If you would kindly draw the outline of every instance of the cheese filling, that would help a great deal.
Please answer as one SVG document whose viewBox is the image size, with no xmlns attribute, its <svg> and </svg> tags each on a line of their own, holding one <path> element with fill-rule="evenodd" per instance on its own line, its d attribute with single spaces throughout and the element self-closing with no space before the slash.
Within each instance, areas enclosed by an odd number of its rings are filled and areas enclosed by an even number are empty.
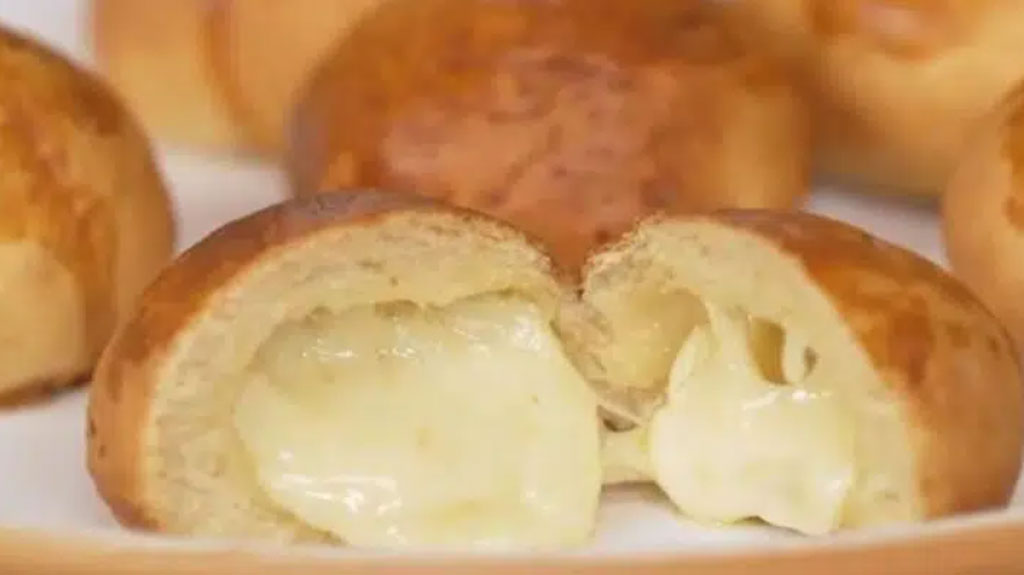
<svg viewBox="0 0 1024 575">
<path fill-rule="evenodd" d="M 745 314 L 718 310 L 708 306 L 709 322 L 694 328 L 672 365 L 666 400 L 650 422 L 644 442 L 633 442 L 646 447 L 649 458 L 649 474 L 683 513 L 699 521 L 732 522 L 753 518 L 809 534 L 825 533 L 838 528 L 847 494 L 853 485 L 855 468 L 853 424 L 838 398 L 826 391 L 820 380 L 821 372 L 809 364 L 807 347 L 792 334 L 780 334 L 775 342 L 763 336 Z"/>
<path fill-rule="evenodd" d="M 351 544 L 366 546 L 446 546 L 496 549 L 549 547 L 582 544 L 592 533 L 601 482 L 599 434 L 594 395 L 563 353 L 558 339 L 540 310 L 528 302 L 494 295 L 465 300 L 440 309 L 401 304 L 355 308 L 336 314 L 318 314 L 278 330 L 260 351 L 235 410 L 235 426 L 255 466 L 259 483 L 271 500 L 307 524 L 330 533 Z"/>
</svg>

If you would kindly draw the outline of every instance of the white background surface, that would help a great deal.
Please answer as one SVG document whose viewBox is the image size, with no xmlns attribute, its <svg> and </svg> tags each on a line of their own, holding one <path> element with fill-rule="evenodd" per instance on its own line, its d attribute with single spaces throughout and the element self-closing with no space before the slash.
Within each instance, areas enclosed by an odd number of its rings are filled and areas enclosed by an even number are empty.
<svg viewBox="0 0 1024 575">
<path fill-rule="evenodd" d="M 119 529 L 96 494 L 84 467 L 84 396 L 81 392 L 65 396 L 50 404 L 0 415 L 0 525 L 14 525 L 63 530 Z M 275 167 L 198 157 L 165 150 L 160 154 L 164 173 L 174 193 L 183 248 L 226 221 L 283 198 L 284 180 Z M 603 550 L 689 547 L 756 540 L 781 536 L 776 532 L 754 529 L 714 530 L 685 525 L 662 505 L 643 501 L 647 496 L 635 493 L 619 493 L 603 506 L 603 525 L 596 545 Z M 934 208 L 820 189 L 811 203 L 812 209 L 844 218 L 892 241 L 910 247 L 939 262 L 942 256 Z M 84 3 L 73 0 L 0 0 L 0 24 L 26 30 L 83 63 L 89 63 L 84 26 Z"/>
</svg>

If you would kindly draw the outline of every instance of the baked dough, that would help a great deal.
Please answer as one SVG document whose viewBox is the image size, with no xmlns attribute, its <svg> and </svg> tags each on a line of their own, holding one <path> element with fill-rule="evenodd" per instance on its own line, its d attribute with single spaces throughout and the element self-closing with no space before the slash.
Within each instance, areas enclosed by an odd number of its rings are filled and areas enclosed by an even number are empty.
<svg viewBox="0 0 1024 575">
<path fill-rule="evenodd" d="M 1024 76 L 1024 0 L 733 0 L 718 3 L 728 9 L 742 33 L 763 51 L 784 57 L 804 85 L 815 110 L 820 167 L 829 174 L 860 184 L 865 190 L 939 196 L 973 128 Z"/>
<path fill-rule="evenodd" d="M 405 197 L 363 192 L 302 200 L 272 208 L 227 226 L 185 254 L 149 291 L 141 313 L 115 339 L 104 358 L 90 402 L 89 466 L 103 495 L 124 522 L 178 532 L 300 540 L 341 540 L 370 547 L 468 546 L 494 549 L 580 545 L 591 535 L 601 484 L 600 435 L 596 398 L 563 351 L 551 323 L 568 291 L 551 275 L 549 260 L 515 231 L 476 216 Z"/>
<path fill-rule="evenodd" d="M 136 296 L 171 256 L 174 230 L 169 203 L 146 140 L 130 116 L 100 82 L 34 40 L 0 28 L 0 174 L 0 402 L 38 396 L 37 392 L 83 381 L 117 323 L 133 304 Z"/>
<path fill-rule="evenodd" d="M 505 219 L 543 240 L 559 264 L 577 267 L 592 248 L 615 238 L 643 216 L 660 211 L 673 213 L 725 207 L 789 207 L 800 203 L 808 190 L 808 131 L 803 104 L 782 73 L 731 37 L 697 0 L 571 0 L 556 2 L 459 0 L 385 1 L 337 44 L 318 69 L 297 108 L 287 162 L 295 194 L 364 186 L 413 191 Z"/>
<path fill-rule="evenodd" d="M 647 222 L 617 247 L 599 254 L 589 263 L 582 298 L 605 319 L 597 333 L 578 346 L 591 350 L 585 372 L 621 416 L 636 423 L 605 458 L 617 463 L 619 479 L 648 479 L 659 484 L 684 513 L 702 521 L 729 522 L 752 516 L 811 535 L 844 528 L 904 522 L 1003 505 L 1010 500 L 1019 473 L 1024 432 L 1024 390 L 1017 356 L 1004 329 L 967 289 L 932 263 L 842 223 L 805 213 L 725 212 L 706 217 Z M 664 354 L 651 354 L 647 342 L 632 335 L 644 325 L 661 330 Z M 679 318 L 696 318 L 689 330 L 678 330 Z M 674 330 L 663 330 L 665 320 L 677 322 Z M 677 304 L 669 305 L 664 294 L 674 294 Z M 647 297 L 661 303 L 644 306 Z"/>
<path fill-rule="evenodd" d="M 296 3 L 267 0 L 92 0 L 90 7 L 92 42 L 98 65 L 155 136 L 170 143 L 217 151 L 245 151 L 274 156 L 284 148 L 284 123 L 295 96 L 322 53 L 364 13 L 382 0 L 305 0 Z"/>
<path fill-rule="evenodd" d="M 991 113 L 972 139 L 969 148 L 958 164 L 943 200 L 943 229 L 947 254 L 953 269 L 995 312 L 1011 331 L 1019 345 L 1024 346 L 1024 268 L 1021 263 L 1024 252 L 1024 84 Z"/>
<path fill-rule="evenodd" d="M 795 212 L 742 211 L 645 220 L 626 238 L 589 259 L 579 294 L 558 279 L 544 254 L 504 224 L 407 194 L 349 191 L 292 200 L 228 225 L 185 254 L 148 291 L 136 317 L 119 332 L 104 356 L 89 401 L 89 467 L 102 496 L 124 523 L 177 533 L 303 541 L 342 541 L 368 547 L 548 548 L 580 545 L 591 536 L 601 483 L 652 482 L 689 518 L 726 523 L 753 517 L 806 534 L 924 519 L 1005 505 L 1013 492 L 1024 450 L 1024 399 L 1019 366 L 1006 332 L 966 289 L 931 263 L 838 222 Z M 628 425 L 601 429 L 598 405 Z"/>
</svg>

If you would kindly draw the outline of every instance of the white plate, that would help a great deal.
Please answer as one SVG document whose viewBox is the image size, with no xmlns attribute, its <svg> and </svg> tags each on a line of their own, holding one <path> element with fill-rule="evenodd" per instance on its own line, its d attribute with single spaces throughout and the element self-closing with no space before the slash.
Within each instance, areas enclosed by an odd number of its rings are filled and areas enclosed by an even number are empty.
<svg viewBox="0 0 1024 575">
<path fill-rule="evenodd" d="M 259 545 L 173 539 L 130 533 L 119 527 L 95 492 L 84 466 L 84 394 L 77 391 L 49 403 L 0 415 L 0 572 L 137 572 L 223 573 L 239 571 L 296 572 L 388 572 L 397 566 L 415 573 L 469 573 L 485 567 L 493 573 L 563 571 L 602 573 L 629 562 L 631 572 L 656 573 L 699 567 L 715 573 L 779 573 L 831 571 L 857 573 L 877 568 L 881 560 L 892 572 L 914 570 L 926 573 L 1009 572 L 1011 561 L 1024 565 L 1024 548 L 1013 541 L 1024 541 L 1024 505 L 1015 505 L 1004 511 L 946 520 L 927 525 L 861 532 L 823 539 L 802 539 L 765 528 L 713 528 L 696 526 L 677 517 L 657 496 L 642 490 L 621 490 L 610 493 L 603 505 L 597 538 L 590 548 L 567 555 L 494 558 L 379 558 L 366 565 L 364 553 L 343 549 L 267 549 Z M 161 158 L 164 173 L 173 190 L 180 224 L 180 248 L 186 247 L 225 222 L 284 198 L 285 181 L 277 168 L 234 160 L 202 158 L 162 149 Z M 944 264 L 934 207 L 820 188 L 809 209 L 842 218 Z M 89 63 L 82 31 L 83 3 L 73 0 L 32 3 L 22 0 L 0 0 L 0 22 L 30 31 L 81 62 Z"/>
</svg>

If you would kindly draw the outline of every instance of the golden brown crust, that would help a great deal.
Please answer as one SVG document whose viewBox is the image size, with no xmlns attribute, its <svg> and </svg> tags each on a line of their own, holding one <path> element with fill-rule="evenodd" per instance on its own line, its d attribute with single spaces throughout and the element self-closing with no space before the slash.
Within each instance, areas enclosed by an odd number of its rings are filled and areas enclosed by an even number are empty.
<svg viewBox="0 0 1024 575">
<path fill-rule="evenodd" d="M 171 254 L 174 232 L 169 203 L 142 133 L 103 84 L 36 42 L 0 29 L 0 77 L 7 79 L 0 84 L 0 231 L 0 244 L 23 242 L 39 246 L 73 276 L 85 312 L 84 331 L 90 363 L 98 355 L 129 301 Z M 50 387 L 79 379 L 89 373 L 92 364 L 79 366 L 76 373 L 54 373 L 52 379 L 24 382 L 29 387 Z M 144 250 L 130 245 L 137 242 L 146 242 L 145 257 L 128 257 Z M 144 206 L 138 213 L 125 214 L 126 206 Z M 17 394 L 21 386 L 10 389 Z M 70 331 L 80 326 L 68 325 Z"/>
<path fill-rule="evenodd" d="M 954 270 L 997 314 L 1014 335 L 1019 346 L 1024 349 L 1024 270 L 1019 263 L 1024 252 L 1024 84 L 1021 84 L 983 123 L 957 168 L 943 199 L 943 230 L 948 257 Z"/>
<path fill-rule="evenodd" d="M 115 335 L 98 365 L 90 393 L 88 416 L 88 467 L 100 492 L 120 521 L 127 525 L 159 529 L 159 519 L 148 514 L 140 469 L 146 443 L 140 436 L 145 433 L 153 386 L 158 380 L 163 360 L 187 326 L 205 309 L 206 302 L 236 276 L 271 251 L 312 236 L 324 229 L 370 224 L 383 215 L 418 210 L 452 212 L 451 208 L 414 195 L 362 190 L 298 199 L 275 205 L 224 226 L 185 252 L 152 283 L 143 296 L 137 312 Z M 143 305 L 157 301 L 160 305 Z M 467 212 L 466 218 L 477 217 Z"/>
<path fill-rule="evenodd" d="M 155 135 L 174 143 L 216 150 L 277 154 L 283 149 L 284 119 L 294 96 L 322 52 L 364 12 L 381 0 L 309 0 L 299 3 L 284 3 L 271 0 L 92 0 L 92 41 L 101 68 Z"/>
<path fill-rule="evenodd" d="M 221 0 L 222 8 L 214 26 L 213 37 L 217 39 L 219 59 L 228 60 L 223 66 L 224 82 L 235 95 L 232 99 L 239 111 L 240 121 L 256 149 L 279 153 L 285 149 L 285 125 L 288 113 L 307 76 L 331 44 L 365 13 L 382 0 L 306 0 L 300 3 L 283 3 L 277 0 Z"/>
<path fill-rule="evenodd" d="M 214 150 L 234 150 L 244 146 L 244 134 L 238 125 L 236 94 L 225 82 L 229 57 L 223 57 L 219 38 L 214 32 L 223 13 L 223 2 L 219 0 L 157 0 L 142 2 L 131 0 L 91 0 L 91 40 L 98 66 L 151 133 L 174 144 L 197 146 Z"/>
<path fill-rule="evenodd" d="M 658 211 L 676 212 L 721 207 L 778 207 L 796 204 L 806 192 L 805 124 L 798 97 L 764 60 L 741 48 L 695 0 L 646 0 L 627 4 L 613 0 L 506 1 L 426 0 L 419 2 L 385 2 L 357 25 L 320 67 L 296 113 L 288 164 L 295 194 L 309 194 L 324 189 L 367 186 L 413 190 L 506 219 L 545 241 L 557 260 L 572 266 L 581 263 L 589 249 L 623 233 L 640 217 Z"/>
<path fill-rule="evenodd" d="M 736 24 L 762 48 L 787 60 L 809 95 L 815 109 L 820 167 L 831 174 L 867 185 L 869 190 L 939 196 L 974 124 L 1002 99 L 1024 73 L 1024 35 L 1019 34 L 1019 24 L 1024 16 L 1024 3 L 1019 0 L 840 0 L 825 2 L 814 0 L 743 0 L 728 3 Z"/>
<path fill-rule="evenodd" d="M 725 213 L 715 218 L 729 225 L 752 231 L 801 261 L 808 274 L 829 297 L 874 362 L 875 369 L 907 409 L 917 463 L 919 487 L 928 517 L 1006 505 L 1013 492 L 1021 465 L 1021 447 L 1024 443 L 1024 390 L 1018 358 L 1007 332 L 967 288 L 934 264 L 903 249 L 877 239 L 849 225 L 808 214 L 795 212 L 783 214 Z"/>
</svg>

